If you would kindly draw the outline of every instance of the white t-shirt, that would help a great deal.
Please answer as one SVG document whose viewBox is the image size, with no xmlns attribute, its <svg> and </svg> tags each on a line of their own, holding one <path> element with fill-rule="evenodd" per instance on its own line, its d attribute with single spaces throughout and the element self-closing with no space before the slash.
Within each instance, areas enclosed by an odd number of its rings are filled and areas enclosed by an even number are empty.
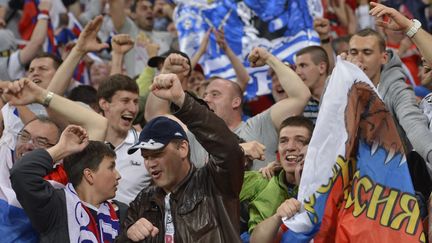
<svg viewBox="0 0 432 243">
<path fill-rule="evenodd" d="M 170 198 L 171 193 L 168 193 L 165 197 L 164 201 L 164 205 L 165 211 L 164 216 L 165 236 L 165 243 L 174 243 L 174 236 L 175 230 L 172 215 L 171 213 Z"/>
<path fill-rule="evenodd" d="M 138 141 L 139 135 L 134 129 L 131 129 L 123 142 L 115 148 L 116 157 L 116 168 L 119 172 L 121 176 L 119 183 L 118 188 L 115 199 L 121 202 L 128 204 L 133 201 L 139 192 L 150 185 L 151 178 L 147 170 L 144 165 L 144 161 L 139 149 L 134 153 L 130 155 L 127 152 L 128 149 Z"/>
<path fill-rule="evenodd" d="M 0 70 L 2 70 L 0 73 L 0 80 L 8 81 L 12 81 L 23 77 L 25 73 L 25 69 L 21 63 L 19 57 L 19 51 L 16 51 L 12 53 L 10 57 L 0 57 Z"/>
</svg>

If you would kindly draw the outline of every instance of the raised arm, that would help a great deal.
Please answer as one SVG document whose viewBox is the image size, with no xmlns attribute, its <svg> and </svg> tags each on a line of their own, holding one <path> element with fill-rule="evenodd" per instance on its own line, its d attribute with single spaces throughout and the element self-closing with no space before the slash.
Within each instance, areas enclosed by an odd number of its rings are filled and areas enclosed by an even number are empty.
<svg viewBox="0 0 432 243">
<path fill-rule="evenodd" d="M 250 78 L 249 74 L 241 61 L 229 46 L 225 39 L 223 30 L 217 31 L 218 30 L 213 30 L 214 35 L 215 33 L 217 43 L 222 50 L 224 51 L 231 63 L 235 72 L 236 76 L 237 82 L 243 91 L 245 91 L 246 87 L 248 84 Z"/>
<path fill-rule="evenodd" d="M 293 70 L 263 48 L 257 48 L 253 49 L 249 56 L 249 60 L 252 67 L 262 66 L 268 64 L 275 72 L 279 80 L 281 85 L 288 96 L 288 98 L 283 99 L 273 105 L 270 109 L 271 118 L 275 127 L 278 129 L 283 120 L 290 116 L 301 114 L 310 98 L 311 94 L 308 88 L 300 78 Z"/>
<path fill-rule="evenodd" d="M 376 25 L 396 31 L 402 31 L 406 33 L 414 26 L 414 22 L 410 20 L 400 13 L 395 9 L 373 2 L 370 3 L 372 8 L 369 13 L 377 18 Z M 420 51 L 421 55 L 426 59 L 428 63 L 432 63 L 432 48 L 429 46 L 432 41 L 432 35 L 428 33 L 420 27 L 416 33 L 411 37 L 411 39 Z M 384 16 L 388 17 L 389 20 L 385 21 L 383 19 Z"/>
<path fill-rule="evenodd" d="M 105 4 L 105 0 L 90 0 L 85 6 L 84 12 L 81 13 L 78 18 L 79 18 L 80 23 L 83 25 L 85 25 L 93 19 L 93 18 L 102 13 Z"/>
<path fill-rule="evenodd" d="M 143 70 L 139 76 L 136 81 L 138 85 L 139 89 L 139 95 L 147 97 L 149 93 L 149 88 L 155 75 L 155 68 L 150 67 L 146 66 Z M 156 43 L 152 42 L 149 38 L 144 41 L 144 46 L 147 52 L 149 59 L 155 56 L 157 56 L 158 50 L 159 52 L 160 46 Z"/>
<path fill-rule="evenodd" d="M 191 59 L 191 68 L 194 68 L 199 61 L 202 56 L 207 50 L 210 36 L 212 29 L 210 28 L 205 34 L 201 42 L 200 46 L 195 54 Z"/>
<path fill-rule="evenodd" d="M 134 43 L 131 37 L 127 34 L 118 34 L 113 37 L 111 42 L 112 46 L 112 60 L 111 71 L 110 75 L 118 74 L 122 74 L 123 72 L 123 59 L 125 54 L 129 51 L 130 51 L 134 44 Z"/>
<path fill-rule="evenodd" d="M 231 198 L 235 198 L 239 196 L 243 179 L 244 169 L 244 154 L 238 143 L 236 135 L 229 130 L 224 121 L 217 116 L 205 106 L 197 102 L 191 95 L 187 94 L 181 89 L 181 85 L 177 76 L 173 74 L 162 74 L 156 77 L 151 87 L 153 94 L 174 104 L 179 108 L 173 114 L 182 121 L 195 136 L 200 143 L 210 155 L 209 164 L 208 162 L 209 169 L 213 171 L 214 179 L 221 193 L 225 194 Z"/>
<path fill-rule="evenodd" d="M 109 0 L 110 15 L 115 29 L 118 33 L 123 26 L 126 20 L 126 14 L 124 10 L 125 3 L 123 2 L 126 0 Z"/>
<path fill-rule="evenodd" d="M 99 43 L 97 39 L 97 34 L 102 24 L 103 18 L 102 16 L 98 16 L 93 20 L 88 23 L 80 35 L 78 39 L 77 43 L 70 53 L 56 72 L 47 89 L 48 90 L 60 95 L 63 95 L 68 87 L 74 71 L 77 65 L 81 59 L 87 52 L 98 51 L 108 47 L 108 44 L 104 43 Z"/>
<path fill-rule="evenodd" d="M 41 50 L 47 34 L 49 17 L 46 13 L 38 16 L 37 20 L 36 25 L 33 31 L 30 39 L 26 46 L 19 52 L 19 56 L 20 62 L 24 65 L 30 62 L 37 54 Z M 39 3 L 38 7 L 40 11 L 49 12 L 52 5 L 51 0 L 43 0 Z"/>
<path fill-rule="evenodd" d="M 49 182 L 42 178 L 53 170 L 53 163 L 73 153 L 81 151 L 88 143 L 88 137 L 84 129 L 78 126 L 68 126 L 62 134 L 58 143 L 47 150 L 39 149 L 27 153 L 19 162 L 15 163 L 11 171 L 11 181 L 12 187 L 17 194 L 17 198 L 23 207 L 30 219 L 33 225 L 39 233 L 44 233 L 51 228 L 58 226 L 61 220 L 67 216 L 64 202 L 60 195 L 61 192 L 54 189 Z"/>
<path fill-rule="evenodd" d="M 170 113 L 169 102 L 165 100 L 161 99 L 157 97 L 153 94 L 149 93 L 146 103 L 145 112 L 145 119 L 148 121 L 157 116 L 168 114 Z M 189 66 L 186 59 L 182 56 L 178 54 L 171 54 L 165 59 L 161 73 L 165 74 L 172 73 L 177 75 L 182 76 L 186 75 L 189 71 Z"/>
<path fill-rule="evenodd" d="M 62 116 L 71 123 L 80 125 L 86 128 L 91 140 L 95 140 L 104 141 L 108 125 L 108 121 L 102 116 L 90 109 L 70 100 L 43 89 L 27 79 L 22 79 L 10 84 L 8 90 L 6 91 L 6 95 L 11 105 L 24 105 L 32 103 L 39 103 L 46 106 Z"/>
</svg>

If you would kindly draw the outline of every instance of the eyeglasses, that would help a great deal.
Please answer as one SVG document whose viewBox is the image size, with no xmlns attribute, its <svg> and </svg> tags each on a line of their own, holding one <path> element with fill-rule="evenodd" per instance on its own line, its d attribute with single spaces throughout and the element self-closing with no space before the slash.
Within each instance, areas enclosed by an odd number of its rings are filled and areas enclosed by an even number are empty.
<svg viewBox="0 0 432 243">
<path fill-rule="evenodd" d="M 18 140 L 22 143 L 28 143 L 30 140 L 36 146 L 40 148 L 48 148 L 53 146 L 56 144 L 49 143 L 48 139 L 43 137 L 39 137 L 33 138 L 32 137 L 29 133 L 25 131 L 22 131 L 18 133 Z"/>
</svg>

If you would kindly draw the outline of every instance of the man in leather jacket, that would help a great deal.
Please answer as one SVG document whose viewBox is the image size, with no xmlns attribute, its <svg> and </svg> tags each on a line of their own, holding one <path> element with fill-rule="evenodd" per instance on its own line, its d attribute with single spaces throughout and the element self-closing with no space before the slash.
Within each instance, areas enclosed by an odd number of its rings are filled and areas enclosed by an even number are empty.
<svg viewBox="0 0 432 243">
<path fill-rule="evenodd" d="M 154 242 L 240 242 L 239 233 L 239 195 L 243 181 L 244 167 L 244 154 L 238 143 L 236 136 L 232 133 L 222 120 L 215 115 L 205 104 L 196 100 L 190 95 L 183 91 L 179 80 L 175 74 L 162 74 L 156 77 L 151 87 L 153 94 L 160 98 L 170 101 L 176 117 L 180 119 L 196 137 L 210 155 L 209 161 L 204 167 L 197 169 L 191 162 L 189 158 L 190 151 L 189 144 L 185 132 L 177 122 L 166 117 L 158 117 L 150 121 L 144 128 L 140 135 L 139 142 L 128 150 L 132 153 L 140 148 L 145 161 L 145 165 L 152 177 L 154 185 L 140 192 L 136 198 L 130 205 L 123 227 L 123 233 L 117 240 L 121 242 L 135 241 Z"/>
</svg>

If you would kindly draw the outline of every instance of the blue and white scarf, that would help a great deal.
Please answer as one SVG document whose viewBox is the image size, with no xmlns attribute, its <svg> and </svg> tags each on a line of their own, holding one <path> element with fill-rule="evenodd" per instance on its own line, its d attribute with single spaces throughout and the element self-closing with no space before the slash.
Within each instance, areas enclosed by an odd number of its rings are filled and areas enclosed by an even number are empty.
<svg viewBox="0 0 432 243">
<path fill-rule="evenodd" d="M 111 203 L 106 201 L 100 205 L 100 206 L 97 210 L 97 218 L 95 219 L 92 215 L 89 208 L 85 204 L 78 196 L 72 184 L 68 183 L 65 188 L 66 201 L 67 207 L 67 214 L 69 237 L 71 243 L 86 242 L 102 243 L 113 242 L 119 233 L 119 220 Z"/>
</svg>

